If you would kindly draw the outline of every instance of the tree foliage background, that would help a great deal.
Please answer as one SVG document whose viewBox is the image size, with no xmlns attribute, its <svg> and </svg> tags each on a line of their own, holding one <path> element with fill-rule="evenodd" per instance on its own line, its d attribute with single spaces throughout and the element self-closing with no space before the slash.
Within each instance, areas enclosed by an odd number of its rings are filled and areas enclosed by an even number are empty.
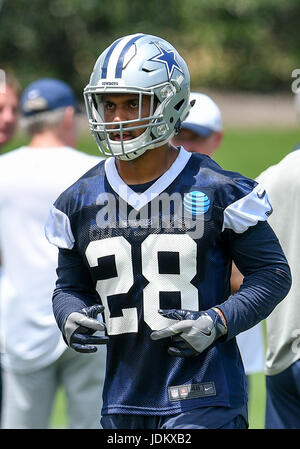
<svg viewBox="0 0 300 449">
<path fill-rule="evenodd" d="M 48 76 L 58 77 L 70 83 L 79 94 L 87 83 L 95 61 L 108 44 L 120 36 L 137 32 L 143 32 L 158 35 L 170 41 L 181 53 L 188 63 L 191 72 L 192 88 L 206 87 L 224 89 L 267 92 L 274 91 L 282 91 L 290 89 L 291 73 L 300 63 L 299 29 L 300 17 L 300 0 L 93 0 L 0 0 L 0 67 L 12 70 L 18 77 L 23 87 L 39 77 Z"/>
</svg>

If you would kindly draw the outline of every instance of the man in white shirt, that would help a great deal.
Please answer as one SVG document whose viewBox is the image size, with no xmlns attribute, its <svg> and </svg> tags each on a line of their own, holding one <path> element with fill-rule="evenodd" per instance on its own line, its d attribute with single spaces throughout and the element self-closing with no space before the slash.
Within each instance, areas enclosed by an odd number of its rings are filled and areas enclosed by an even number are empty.
<svg viewBox="0 0 300 449">
<path fill-rule="evenodd" d="M 1 154 L 3 147 L 12 139 L 15 132 L 18 120 L 19 83 L 16 78 L 2 69 L 0 69 L 0 154 Z M 0 418 L 1 416 L 2 390 L 2 377 L 1 366 L 0 368 Z M 0 254 L 0 283 L 1 281 L 1 252 Z"/>
<path fill-rule="evenodd" d="M 182 127 L 180 131 L 173 139 L 173 145 L 182 145 L 187 151 L 196 152 L 212 157 L 222 144 L 224 135 L 222 115 L 219 107 L 210 96 L 197 92 L 191 92 L 189 100 L 194 101 L 194 105 L 185 121 L 182 123 Z M 264 345 L 262 325 L 260 323 L 248 330 L 237 335 L 237 340 L 241 354 L 246 374 L 248 376 L 255 373 L 263 372 L 264 364 Z M 233 271 L 231 279 L 231 285 L 233 294 L 241 285 L 236 283 L 235 277 L 237 269 L 233 263 Z M 240 274 L 238 271 L 238 282 L 240 282 Z"/>
<path fill-rule="evenodd" d="M 49 244 L 44 234 L 44 226 L 49 208 L 56 197 L 88 170 L 97 164 L 100 159 L 75 150 L 76 136 L 76 99 L 70 87 L 61 81 L 52 79 L 41 79 L 29 85 L 22 95 L 21 104 L 22 122 L 30 137 L 29 144 L 3 155 L 0 166 L 0 247 L 2 258 L 2 279 L 0 297 L 0 304 L 3 380 L 2 428 L 48 428 L 53 403 L 58 387 L 64 387 L 68 403 L 68 427 L 73 428 L 99 428 L 102 389 L 105 359 L 104 346 L 97 353 L 84 356 L 69 349 L 62 338 L 53 316 L 51 297 L 56 278 L 57 249 Z"/>
<path fill-rule="evenodd" d="M 299 301 L 300 279 L 299 273 L 300 251 L 299 237 L 300 201 L 300 185 L 299 180 L 300 168 L 300 155 L 299 144 L 296 144 L 290 153 L 285 156 L 281 161 L 263 171 L 256 179 L 266 190 L 273 208 L 273 212 L 268 221 L 274 230 L 285 253 L 291 270 L 292 278 L 292 286 L 286 297 L 272 312 L 266 319 L 266 358 L 265 363 L 266 385 L 266 396 L 265 429 L 300 429 L 300 392 L 299 388 L 300 370 L 300 324 Z M 300 94 L 295 94 L 294 99 L 297 118 L 300 119 Z M 237 270 L 236 277 L 236 284 L 238 288 L 244 278 Z"/>
<path fill-rule="evenodd" d="M 290 265 L 292 277 L 292 287 L 282 303 L 277 306 L 267 319 L 267 348 L 265 369 L 266 375 L 266 412 L 265 429 L 300 429 L 300 334 L 300 319 L 299 302 L 300 280 L 299 272 L 300 254 L 299 232 L 300 206 L 300 149 L 291 152 L 277 164 L 270 167 L 260 174 L 257 179 L 265 188 L 268 193 L 274 211 L 269 221 L 277 235 Z"/>
</svg>

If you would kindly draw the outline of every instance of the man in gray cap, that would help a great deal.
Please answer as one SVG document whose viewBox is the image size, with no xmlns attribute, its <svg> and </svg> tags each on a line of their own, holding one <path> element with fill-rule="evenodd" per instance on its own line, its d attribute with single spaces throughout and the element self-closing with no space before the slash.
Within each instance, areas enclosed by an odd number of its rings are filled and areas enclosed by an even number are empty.
<svg viewBox="0 0 300 449">
<path fill-rule="evenodd" d="M 183 123 L 180 132 L 174 136 L 172 143 L 177 146 L 181 145 L 188 151 L 205 154 L 211 157 L 221 145 L 223 137 L 223 127 L 221 113 L 219 108 L 215 102 L 208 96 L 202 93 L 192 92 L 190 95 L 190 101 L 194 101 L 194 105 L 191 109 L 189 115 Z"/>
<path fill-rule="evenodd" d="M 64 387 L 68 401 L 68 427 L 73 428 L 99 428 L 100 412 L 105 355 L 103 350 L 85 357 L 67 347 L 58 329 L 53 315 L 51 297 L 56 278 L 57 249 L 49 244 L 44 235 L 44 225 L 50 205 L 57 196 L 89 169 L 99 163 L 100 159 L 83 153 L 74 149 L 76 142 L 76 119 L 77 103 L 72 89 L 62 81 L 53 79 L 40 79 L 27 86 L 21 98 L 21 124 L 30 136 L 29 144 L 3 155 L 0 166 L 0 248 L 2 256 L 3 276 L 0 295 L 1 301 L 0 313 L 2 338 L 3 400 L 2 428 L 48 428 L 53 403 L 58 387 Z"/>
</svg>

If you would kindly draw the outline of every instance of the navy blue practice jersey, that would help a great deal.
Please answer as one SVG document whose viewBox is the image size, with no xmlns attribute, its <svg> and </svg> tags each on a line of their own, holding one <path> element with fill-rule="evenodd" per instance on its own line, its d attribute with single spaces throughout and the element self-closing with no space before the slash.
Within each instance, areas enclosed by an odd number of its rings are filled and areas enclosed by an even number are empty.
<svg viewBox="0 0 300 449">
<path fill-rule="evenodd" d="M 274 260 L 284 267 L 286 262 L 277 240 L 264 222 L 272 211 L 266 193 L 256 182 L 236 173 L 224 171 L 207 156 L 189 153 L 181 148 L 178 157 L 168 171 L 153 183 L 142 193 L 137 193 L 120 178 L 113 158 L 108 159 L 92 169 L 59 197 L 52 208 L 46 231 L 49 241 L 59 247 L 58 279 L 53 301 L 55 315 L 61 329 L 67 314 L 86 305 L 98 302 L 105 306 L 105 322 L 110 339 L 107 350 L 107 369 L 103 401 L 103 414 L 116 413 L 164 415 L 209 405 L 231 407 L 239 407 L 245 403 L 247 394 L 243 367 L 234 336 L 255 324 L 276 305 L 269 302 L 268 311 L 262 310 L 268 301 L 254 292 L 248 303 L 247 294 L 233 302 L 226 301 L 230 294 L 230 272 L 233 258 L 246 276 Z M 196 357 L 184 359 L 168 355 L 169 340 L 151 341 L 150 333 L 174 323 L 158 313 L 159 309 L 206 310 L 219 304 L 228 321 L 228 337 Z M 262 249 L 264 243 L 270 250 L 266 257 Z"/>
</svg>

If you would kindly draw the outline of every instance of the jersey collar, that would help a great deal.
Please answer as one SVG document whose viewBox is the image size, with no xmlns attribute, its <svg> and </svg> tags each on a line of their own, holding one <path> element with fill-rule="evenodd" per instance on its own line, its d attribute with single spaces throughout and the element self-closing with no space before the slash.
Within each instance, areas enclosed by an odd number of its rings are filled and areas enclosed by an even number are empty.
<svg viewBox="0 0 300 449">
<path fill-rule="evenodd" d="M 126 202 L 136 210 L 138 211 L 144 207 L 148 203 L 162 193 L 175 179 L 182 171 L 184 169 L 192 154 L 181 147 L 177 157 L 169 169 L 154 183 L 145 191 L 142 193 L 136 193 L 125 183 L 119 175 L 115 163 L 115 158 L 113 157 L 108 158 L 105 162 L 105 171 L 108 182 L 114 191 Z"/>
</svg>

